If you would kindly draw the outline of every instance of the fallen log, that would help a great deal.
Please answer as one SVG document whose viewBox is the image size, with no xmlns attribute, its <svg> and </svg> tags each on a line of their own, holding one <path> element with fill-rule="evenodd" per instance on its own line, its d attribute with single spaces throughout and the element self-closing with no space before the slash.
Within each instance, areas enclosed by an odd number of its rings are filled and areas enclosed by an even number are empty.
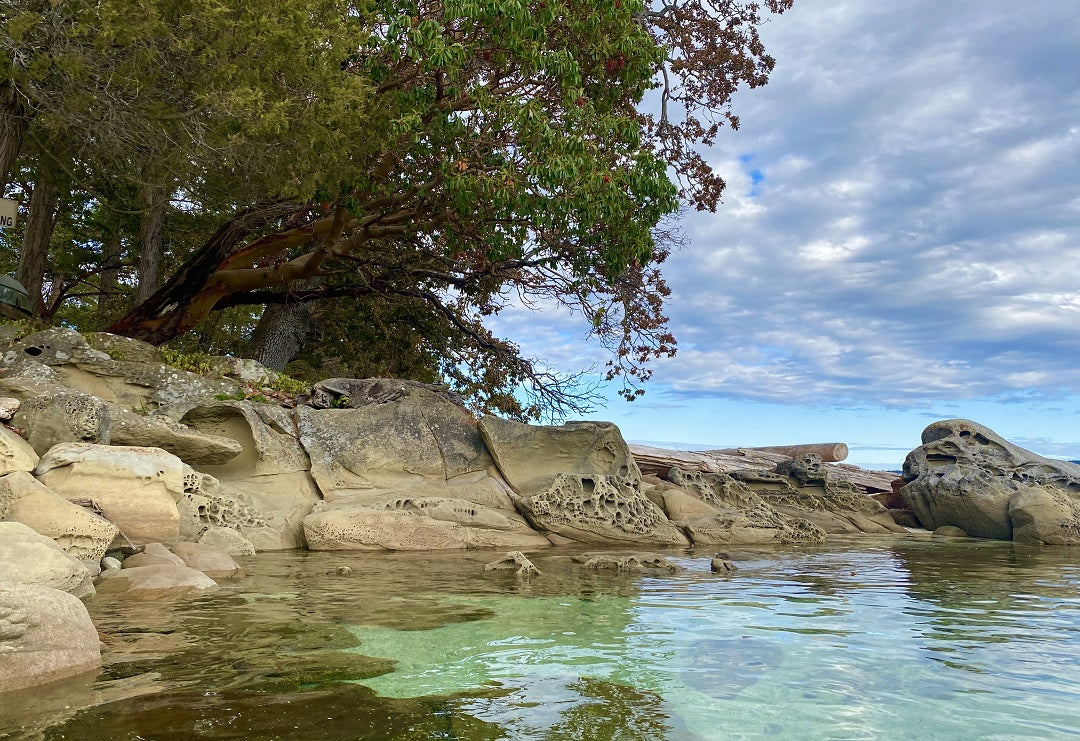
<svg viewBox="0 0 1080 741">
<path fill-rule="evenodd" d="M 848 454 L 848 446 L 843 443 L 818 443 L 816 444 L 803 444 L 795 445 L 724 449 L 705 451 L 707 453 L 712 453 L 728 455 L 739 455 L 743 451 L 757 451 L 769 453 L 775 453 L 792 458 L 806 454 L 819 454 L 823 463 L 839 462 L 845 460 Z"/>
</svg>

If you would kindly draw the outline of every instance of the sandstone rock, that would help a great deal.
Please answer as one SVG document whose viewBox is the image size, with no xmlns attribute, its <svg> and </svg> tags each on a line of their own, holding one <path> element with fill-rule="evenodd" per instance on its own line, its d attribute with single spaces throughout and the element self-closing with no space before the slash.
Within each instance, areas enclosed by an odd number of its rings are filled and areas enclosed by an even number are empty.
<svg viewBox="0 0 1080 741">
<path fill-rule="evenodd" d="M 199 538 L 199 543 L 231 555 L 254 555 L 256 551 L 254 545 L 235 530 L 229 528 L 213 526 L 206 529 Z"/>
<path fill-rule="evenodd" d="M 152 594 L 175 590 L 203 590 L 217 586 L 215 581 L 200 571 L 184 566 L 168 565 L 152 565 L 104 571 L 98 579 L 98 589 L 102 594 L 116 592 Z"/>
<path fill-rule="evenodd" d="M 223 464 L 238 456 L 243 449 L 240 443 L 230 438 L 198 431 L 160 415 L 140 415 L 116 405 L 110 405 L 108 413 L 111 425 L 111 441 L 113 445 L 155 447 L 160 448 L 176 456 L 191 466 Z"/>
<path fill-rule="evenodd" d="M 76 596 L 45 586 L 24 584 L 18 585 L 0 583 L 0 692 L 39 685 L 85 672 L 96 671 L 101 667 L 100 642 L 86 608 Z"/>
<path fill-rule="evenodd" d="M 298 416 L 301 440 L 311 459 L 311 472 L 326 500 L 304 522 L 310 548 L 321 548 L 314 543 L 334 543 L 333 547 L 346 547 L 339 537 L 325 537 L 329 521 L 362 523 L 360 545 L 401 549 L 405 542 L 421 544 L 413 538 L 401 539 L 385 532 L 398 524 L 412 531 L 438 533 L 438 548 L 485 547 L 538 548 L 549 544 L 516 512 L 510 491 L 497 472 L 471 417 L 447 396 L 426 385 L 374 379 L 344 383 L 347 379 L 335 379 L 339 387 L 356 395 L 349 400 L 357 408 L 316 410 L 300 406 Z M 431 525 L 415 518 L 431 519 L 443 524 Z"/>
<path fill-rule="evenodd" d="M 100 561 L 119 532 L 115 525 L 85 508 L 77 505 L 60 496 L 25 472 L 17 472 L 0 477 L 0 510 L 7 508 L 9 518 L 28 526 L 37 532 L 54 540 L 64 551 L 76 559 Z"/>
<path fill-rule="evenodd" d="M 439 519 L 410 511 L 396 510 L 377 510 L 361 505 L 351 505 L 347 503 L 321 503 L 304 521 L 304 532 L 310 550 L 434 550 L 476 548 L 539 548 L 549 545 L 548 541 L 527 527 L 504 529 L 466 525 L 454 520 Z"/>
<path fill-rule="evenodd" d="M 657 570 L 673 572 L 681 570 L 680 566 L 665 557 L 654 554 L 636 554 L 619 556 L 604 554 L 594 555 L 583 554 L 570 557 L 572 561 L 589 569 L 640 572 L 651 570 Z"/>
<path fill-rule="evenodd" d="M 732 573 L 737 569 L 726 553 L 719 553 L 710 560 L 710 570 L 715 573 L 728 574 Z"/>
<path fill-rule="evenodd" d="M 189 567 L 201 571 L 213 579 L 236 577 L 241 574 L 242 569 L 230 555 L 222 551 L 203 544 L 187 542 L 180 542 L 173 547 L 173 552 L 182 559 L 184 564 Z"/>
<path fill-rule="evenodd" d="M 806 454 L 778 462 L 771 470 L 744 470 L 731 473 L 732 477 L 745 484 L 775 510 L 783 514 L 808 520 L 816 524 L 828 533 L 868 533 L 907 532 L 893 521 L 882 504 L 853 483 L 835 475 L 835 468 L 824 465 L 817 454 Z"/>
<path fill-rule="evenodd" d="M 579 542 L 594 543 L 643 543 L 669 545 L 688 545 L 685 536 L 671 523 L 660 509 L 638 490 L 626 484 L 622 478 L 601 475 L 557 474 L 546 489 L 519 499 L 518 505 L 534 527 L 559 534 Z"/>
<path fill-rule="evenodd" d="M 478 426 L 488 449 L 506 480 L 520 496 L 528 497 L 549 489 L 556 476 L 563 474 L 597 475 L 620 480 L 635 487 L 641 482 L 641 474 L 619 430 L 614 424 L 602 422 L 570 422 L 559 427 L 530 425 L 489 416 L 481 419 Z"/>
<path fill-rule="evenodd" d="M 347 408 L 358 408 L 375 404 L 385 404 L 415 393 L 429 393 L 446 399 L 457 406 L 464 406 L 460 396 L 450 393 L 445 386 L 401 379 L 381 378 L 354 379 L 350 378 L 331 378 L 315 383 L 306 403 L 314 409 Z"/>
<path fill-rule="evenodd" d="M 61 327 L 35 332 L 25 336 L 0 355 L 0 365 L 9 366 L 21 359 L 26 358 L 50 366 L 58 364 L 109 359 L 108 355 L 92 348 L 77 331 Z"/>
<path fill-rule="evenodd" d="M 804 517 L 791 516 L 777 511 L 767 503 L 745 483 L 723 473 L 702 473 L 672 468 L 669 473 L 672 483 L 715 508 L 716 513 L 677 521 L 694 543 L 740 545 L 776 543 L 823 543 L 827 536 L 823 529 Z"/>
<path fill-rule="evenodd" d="M 900 509 L 890 509 L 889 514 L 898 525 L 907 528 L 922 528 L 922 525 L 912 511 L 906 508 Z"/>
<path fill-rule="evenodd" d="M 101 562 L 101 572 L 108 570 L 118 569 L 122 568 L 122 562 L 117 558 L 110 556 L 105 556 Z"/>
<path fill-rule="evenodd" d="M 80 598 L 91 596 L 94 590 L 90 573 L 81 562 L 67 554 L 53 541 L 20 522 L 0 522 L 0 584 L 27 584 L 43 586 L 71 593 Z"/>
<path fill-rule="evenodd" d="M 968 534 L 962 529 L 951 525 L 945 525 L 935 529 L 933 532 L 933 536 L 946 537 L 967 537 Z"/>
<path fill-rule="evenodd" d="M 295 422 L 289 410 L 267 404 L 231 401 L 201 404 L 188 409 L 180 421 L 200 432 L 231 439 L 240 444 L 241 453 L 223 464 L 198 463 L 198 470 L 214 477 L 215 482 L 203 487 L 199 495 L 211 500 L 197 504 L 210 514 L 206 519 L 206 526 L 228 527 L 237 530 L 260 550 L 280 550 L 303 546 L 302 522 L 319 500 L 319 494 L 309 469 L 311 463 L 298 438 Z M 201 533 L 185 535 L 188 540 L 199 540 Z"/>
<path fill-rule="evenodd" d="M 1017 542 L 1044 545 L 1080 545 L 1080 495 L 1067 493 L 1054 487 L 1036 487 L 1021 488 L 1010 498 L 1008 512 L 1013 528 L 1013 540 Z"/>
<path fill-rule="evenodd" d="M 1010 443 L 986 427 L 967 420 L 948 420 L 928 425 L 922 436 L 923 445 L 909 453 L 904 465 L 904 478 L 907 482 L 900 492 L 908 506 L 928 529 L 935 530 L 944 525 L 956 526 L 975 537 L 1011 539 L 1019 520 L 1021 538 L 1027 542 L 1054 543 L 1080 543 L 1080 518 L 1075 514 L 1080 497 L 1080 465 L 1045 458 Z"/>
<path fill-rule="evenodd" d="M 135 545 L 153 542 L 171 543 L 178 541 L 179 515 L 176 503 L 184 494 L 186 466 L 176 457 L 157 448 L 106 446 L 78 443 L 68 443 L 53 447 L 41 459 L 35 472 L 39 480 L 57 493 L 71 501 L 89 504 L 120 529 L 122 535 Z"/>
<path fill-rule="evenodd" d="M 0 421 L 7 422 L 16 414 L 21 405 L 20 400 L 12 397 L 0 397 Z"/>
<path fill-rule="evenodd" d="M 137 568 L 147 566 L 188 566 L 182 558 L 168 549 L 163 543 L 148 543 L 138 552 L 127 557 L 122 564 L 122 568 Z"/>
<path fill-rule="evenodd" d="M 274 383 L 280 376 L 277 372 L 252 359 L 237 358 L 230 356 L 211 356 L 210 361 L 215 366 L 216 370 L 224 376 L 234 378 L 246 384 L 258 386 L 267 386 Z"/>
<path fill-rule="evenodd" d="M 93 443 L 108 445 L 111 441 L 111 429 L 108 406 L 99 398 L 77 391 L 65 390 L 31 397 L 24 402 L 14 419 L 14 424 L 27 432 L 28 442 L 38 455 L 42 455 L 55 445 L 74 442 Z"/>
<path fill-rule="evenodd" d="M 541 572 L 524 554 L 519 551 L 510 551 L 502 558 L 485 565 L 484 571 L 501 570 L 514 570 L 516 576 L 539 576 Z"/>
<path fill-rule="evenodd" d="M 105 332 L 95 332 L 84 335 L 85 342 L 92 348 L 106 354 L 110 359 L 152 363 L 164 363 L 163 353 L 158 347 L 139 340 Z"/>
<path fill-rule="evenodd" d="M 17 471 L 32 471 L 38 462 L 38 455 L 30 444 L 16 433 L 7 427 L 0 425 L 0 475 L 8 474 Z"/>
</svg>

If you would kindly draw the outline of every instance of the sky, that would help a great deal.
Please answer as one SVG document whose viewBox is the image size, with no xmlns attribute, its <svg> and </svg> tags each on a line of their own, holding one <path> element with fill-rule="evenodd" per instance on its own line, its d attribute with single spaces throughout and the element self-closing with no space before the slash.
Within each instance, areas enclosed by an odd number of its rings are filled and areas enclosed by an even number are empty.
<svg viewBox="0 0 1080 741">
<path fill-rule="evenodd" d="M 613 392 L 588 418 L 617 422 L 627 440 L 693 447 L 728 447 L 818 442 L 847 442 L 851 464 L 895 469 L 920 442 L 921 429 L 935 420 L 963 417 L 982 423 L 1013 442 L 1048 456 L 1080 458 L 1080 4 L 1073 0 L 892 0 L 796 0 L 794 9 L 769 21 L 761 33 L 777 63 L 768 86 L 738 93 L 733 103 L 742 127 L 722 134 L 707 159 L 728 182 L 723 204 L 716 213 L 686 212 L 681 219 L 689 243 L 664 264 L 672 294 L 667 311 L 680 348 L 676 358 L 657 362 L 644 398 L 626 404 Z M 599 348 L 588 345 L 580 318 L 513 310 L 502 315 L 500 329 L 530 354 L 568 372 L 605 360 Z"/>
</svg>

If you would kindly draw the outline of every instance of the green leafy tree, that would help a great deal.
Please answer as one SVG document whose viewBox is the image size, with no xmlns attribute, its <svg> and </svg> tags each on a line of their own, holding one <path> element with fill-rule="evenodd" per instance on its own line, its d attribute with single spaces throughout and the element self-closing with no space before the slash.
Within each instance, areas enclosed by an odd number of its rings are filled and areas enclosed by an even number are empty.
<svg viewBox="0 0 1080 741">
<path fill-rule="evenodd" d="M 791 0 L 757 2 L 674 0 L 651 6 L 637 0 L 369 0 L 354 3 L 314 0 L 261 3 L 153 1 L 145 19 L 125 28 L 124 1 L 33 2 L 37 15 L 3 13 L 8 27 L 6 48 L 15 70 L 4 84 L 19 91 L 29 138 L 59 131 L 72 142 L 69 157 L 102 178 L 108 169 L 131 187 L 151 186 L 186 200 L 188 208 L 216 219 L 217 229 L 200 243 L 190 243 L 164 285 L 112 325 L 112 330 L 160 344 L 199 327 L 217 310 L 243 306 L 312 304 L 325 317 L 344 304 L 366 310 L 377 326 L 411 327 L 418 333 L 415 373 L 435 371 L 487 407 L 519 416 L 579 408 L 585 400 L 485 326 L 485 320 L 512 302 L 570 307 L 613 354 L 607 376 L 626 378 L 625 395 L 636 396 L 651 359 L 676 352 L 662 309 L 667 290 L 658 267 L 673 245 L 656 228 L 682 204 L 715 209 L 724 186 L 699 153 L 724 123 L 738 125 L 728 103 L 737 86 L 763 84 L 772 65 L 756 33 L 766 11 L 783 12 Z M 523 407 L 511 392 L 522 384 L 535 395 Z M 650 93 L 658 113 L 641 112 Z"/>
</svg>

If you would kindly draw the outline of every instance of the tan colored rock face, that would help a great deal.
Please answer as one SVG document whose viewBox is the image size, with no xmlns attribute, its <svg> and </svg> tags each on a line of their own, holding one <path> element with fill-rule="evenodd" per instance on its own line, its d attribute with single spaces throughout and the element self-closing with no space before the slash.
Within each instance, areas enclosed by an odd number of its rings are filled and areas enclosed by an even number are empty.
<svg viewBox="0 0 1080 741">
<path fill-rule="evenodd" d="M 949 420 L 930 424 L 922 434 L 923 445 L 908 454 L 904 466 L 905 486 L 900 490 L 904 500 L 926 528 L 934 530 L 946 525 L 958 527 L 972 536 L 1051 544 L 1080 544 L 1080 465 L 1045 458 L 1010 443 L 988 428 L 968 420 Z"/>
<path fill-rule="evenodd" d="M 44 586 L 71 593 L 78 597 L 87 597 L 94 593 L 90 573 L 81 562 L 67 554 L 53 541 L 21 523 L 15 522 L 0 522 L 0 584 L 30 584 Z"/>
<path fill-rule="evenodd" d="M 162 416 L 144 416 L 115 405 L 110 405 L 109 411 L 112 445 L 158 447 L 176 456 L 189 465 L 212 465 L 223 464 L 236 457 L 243 451 L 239 442 L 226 437 L 199 432 Z"/>
<path fill-rule="evenodd" d="M 439 550 L 477 548 L 515 548 L 526 549 L 547 547 L 549 542 L 528 528 L 502 530 L 464 525 L 457 521 L 437 519 L 409 511 L 379 511 L 364 507 L 340 505 L 323 510 L 319 507 L 304 520 L 305 535 L 311 550 Z"/>
<path fill-rule="evenodd" d="M 55 541 L 67 553 L 75 559 L 100 561 L 107 549 L 119 532 L 115 525 L 85 508 L 77 505 L 60 496 L 25 472 L 16 472 L 0 478 L 0 502 L 6 503 L 10 519 L 24 524 Z"/>
<path fill-rule="evenodd" d="M 37 464 L 38 456 L 31 445 L 16 433 L 0 424 L 0 476 L 17 471 L 32 471 Z"/>
<path fill-rule="evenodd" d="M 84 605 L 74 596 L 59 590 L 37 585 L 13 585 L 0 583 L 0 692 L 43 684 L 85 672 L 96 671 L 101 667 L 100 646 L 97 632 Z"/>
<path fill-rule="evenodd" d="M 805 517 L 793 516 L 777 511 L 745 483 L 727 474 L 690 472 L 674 468 L 668 473 L 673 483 L 716 509 L 716 514 L 694 517 L 692 511 L 683 505 L 688 519 L 676 521 L 683 527 L 694 543 L 736 545 L 779 543 L 818 543 L 826 541 L 826 533 L 819 525 Z"/>
<path fill-rule="evenodd" d="M 532 496 L 549 487 L 556 476 L 562 474 L 596 475 L 619 479 L 633 486 L 640 482 L 641 474 L 618 428 L 609 422 L 571 422 L 559 427 L 530 425 L 489 416 L 480 419 L 478 427 L 491 454 L 507 482 L 522 496 Z"/>
<path fill-rule="evenodd" d="M 584 543 L 633 543 L 675 545 L 688 545 L 687 539 L 652 501 L 638 490 L 623 483 L 621 479 L 600 475 L 558 474 L 549 487 L 531 496 L 522 498 L 518 503 L 535 527 Z"/>
<path fill-rule="evenodd" d="M 499 477 L 471 417 L 441 394 L 419 384 L 381 385 L 358 380 L 347 388 L 380 391 L 357 408 L 318 410 L 302 407 L 298 411 L 301 439 L 311 458 L 311 471 L 325 499 L 305 521 L 305 534 L 312 549 L 334 548 L 425 549 L 480 547 L 538 548 L 551 544 L 532 530 L 515 509 L 507 487 Z"/>
<path fill-rule="evenodd" d="M 106 446 L 73 443 L 55 446 L 41 459 L 35 472 L 39 480 L 57 493 L 71 501 L 91 504 L 120 529 L 122 535 L 136 545 L 152 542 L 172 543 L 178 540 L 180 518 L 176 503 L 184 494 L 186 467 L 178 458 L 157 448 Z"/>
<path fill-rule="evenodd" d="M 196 468 L 220 481 L 220 488 L 211 487 L 199 493 L 210 501 L 196 503 L 196 507 L 207 507 L 215 513 L 205 525 L 235 528 L 259 550 L 279 550 L 303 546 L 301 522 L 319 500 L 318 490 L 310 473 L 308 456 L 300 444 L 291 412 L 275 406 L 250 402 L 218 402 L 196 406 L 187 411 L 181 421 L 200 432 L 232 439 L 240 445 L 241 454 L 219 465 L 204 463 L 196 464 Z M 201 537 L 201 533 L 190 533 L 185 536 L 194 540 Z"/>
</svg>

